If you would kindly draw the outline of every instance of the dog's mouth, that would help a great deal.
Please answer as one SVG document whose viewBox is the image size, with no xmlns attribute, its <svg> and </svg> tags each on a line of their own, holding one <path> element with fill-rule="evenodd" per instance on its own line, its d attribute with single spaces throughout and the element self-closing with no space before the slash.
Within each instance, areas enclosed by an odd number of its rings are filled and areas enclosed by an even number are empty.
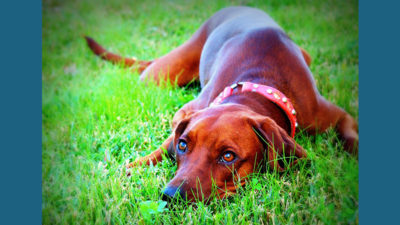
<svg viewBox="0 0 400 225">
<path fill-rule="evenodd" d="M 237 194 L 237 190 L 242 187 L 246 184 L 246 180 L 243 180 L 238 183 L 227 186 L 223 184 L 223 187 L 215 187 L 211 188 L 211 193 L 204 193 L 197 189 L 193 188 L 188 188 L 187 190 L 176 187 L 171 186 L 167 186 L 163 191 L 161 196 L 162 200 L 166 201 L 170 204 L 173 204 L 175 202 L 179 202 L 184 201 L 189 203 L 202 202 L 207 204 L 213 199 L 219 199 L 221 200 L 229 198 Z"/>
<path fill-rule="evenodd" d="M 217 198 L 220 199 L 225 199 L 231 197 L 236 194 L 237 194 L 237 190 L 242 187 L 245 186 L 246 182 L 246 180 L 243 180 L 238 183 L 234 185 L 227 187 L 223 188 L 225 189 L 219 188 L 218 187 Z"/>
</svg>

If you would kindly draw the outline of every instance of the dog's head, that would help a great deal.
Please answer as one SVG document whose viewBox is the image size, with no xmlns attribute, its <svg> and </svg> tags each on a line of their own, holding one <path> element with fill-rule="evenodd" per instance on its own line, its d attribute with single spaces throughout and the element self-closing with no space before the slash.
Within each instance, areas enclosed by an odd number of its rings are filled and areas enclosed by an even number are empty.
<svg viewBox="0 0 400 225">
<path fill-rule="evenodd" d="M 197 200 L 207 200 L 213 193 L 218 197 L 222 198 L 236 192 L 238 185 L 243 185 L 247 177 L 268 160 L 268 164 L 280 171 L 295 163 L 298 159 L 306 156 L 304 149 L 300 146 L 280 127 L 270 118 L 255 113 L 247 107 L 233 104 L 225 104 L 198 111 L 179 121 L 174 130 L 174 139 L 170 145 L 169 152 L 175 155 L 177 166 L 177 171 L 175 176 L 168 184 L 164 191 L 164 197 L 175 197 L 179 195 L 192 201 Z M 284 155 L 294 157 L 290 164 L 286 164 L 281 160 Z"/>
</svg>

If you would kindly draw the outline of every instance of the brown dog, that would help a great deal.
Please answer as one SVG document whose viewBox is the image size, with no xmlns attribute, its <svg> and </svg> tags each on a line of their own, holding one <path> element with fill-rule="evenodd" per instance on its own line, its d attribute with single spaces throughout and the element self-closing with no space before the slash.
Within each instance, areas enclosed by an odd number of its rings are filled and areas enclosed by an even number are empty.
<svg viewBox="0 0 400 225">
<path fill-rule="evenodd" d="M 177 160 L 178 167 L 175 177 L 171 180 L 164 191 L 164 196 L 171 197 L 179 195 L 190 200 L 198 199 L 202 200 L 211 197 L 213 183 L 217 188 L 217 196 L 222 197 L 234 193 L 238 185 L 234 180 L 239 177 L 244 178 L 255 171 L 266 157 L 271 167 L 281 171 L 296 163 L 298 159 L 306 157 L 306 151 L 294 141 L 293 136 L 297 125 L 310 133 L 323 132 L 330 127 L 334 127 L 343 141 L 346 150 L 355 154 L 358 152 L 358 134 L 356 121 L 343 110 L 327 101 L 319 94 L 309 68 L 311 58 L 303 49 L 299 48 L 267 14 L 257 9 L 245 7 L 229 7 L 219 11 L 204 23 L 189 40 L 163 57 L 148 62 L 118 56 L 107 51 L 90 38 L 86 37 L 88 44 L 93 51 L 104 59 L 130 66 L 135 66 L 141 73 L 141 80 L 168 81 L 183 86 L 194 80 L 199 80 L 202 90 L 198 97 L 184 106 L 175 114 L 172 124 L 173 132 L 160 148 L 149 155 L 132 163 L 128 167 L 150 162 L 154 164 L 161 161 L 165 149 L 169 155 Z M 284 157 L 293 157 L 289 163 L 285 163 Z M 244 184 L 245 179 L 241 179 L 240 185 Z"/>
</svg>

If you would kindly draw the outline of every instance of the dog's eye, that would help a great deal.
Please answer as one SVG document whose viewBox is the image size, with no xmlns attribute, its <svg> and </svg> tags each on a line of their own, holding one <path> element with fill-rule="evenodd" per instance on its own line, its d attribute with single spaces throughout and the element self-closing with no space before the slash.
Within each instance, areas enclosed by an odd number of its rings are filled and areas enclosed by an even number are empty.
<svg viewBox="0 0 400 225">
<path fill-rule="evenodd" d="M 233 161 L 235 158 L 235 156 L 233 152 L 225 152 L 222 157 L 221 160 L 221 161 L 226 162 L 228 163 Z"/>
<path fill-rule="evenodd" d="M 187 143 L 185 141 L 181 140 L 179 140 L 177 147 L 179 151 L 184 152 L 186 152 L 187 148 Z"/>
</svg>

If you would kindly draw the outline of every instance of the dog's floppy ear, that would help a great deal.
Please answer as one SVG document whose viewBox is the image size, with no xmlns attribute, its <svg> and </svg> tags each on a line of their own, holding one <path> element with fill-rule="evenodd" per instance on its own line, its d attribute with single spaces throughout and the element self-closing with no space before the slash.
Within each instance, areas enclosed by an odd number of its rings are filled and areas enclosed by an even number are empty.
<svg viewBox="0 0 400 225">
<path fill-rule="evenodd" d="M 253 128 L 256 134 L 265 147 L 268 158 L 268 162 L 271 167 L 276 169 L 281 172 L 291 166 L 296 164 L 300 158 L 303 158 L 307 156 L 306 152 L 301 146 L 297 144 L 293 138 L 289 136 L 287 132 L 284 130 L 271 119 L 267 117 L 257 119 Z"/>
<path fill-rule="evenodd" d="M 189 104 L 184 105 L 181 109 L 176 112 L 173 118 L 172 123 L 172 128 L 175 129 L 176 129 L 177 125 L 182 121 L 192 116 L 197 110 L 192 109 L 191 104 L 192 102 L 187 103 Z"/>
<path fill-rule="evenodd" d="M 175 136 L 176 138 L 180 136 L 183 133 L 190 121 L 191 117 L 187 117 L 189 118 L 186 118 L 180 121 L 176 127 L 174 131 Z"/>
</svg>

